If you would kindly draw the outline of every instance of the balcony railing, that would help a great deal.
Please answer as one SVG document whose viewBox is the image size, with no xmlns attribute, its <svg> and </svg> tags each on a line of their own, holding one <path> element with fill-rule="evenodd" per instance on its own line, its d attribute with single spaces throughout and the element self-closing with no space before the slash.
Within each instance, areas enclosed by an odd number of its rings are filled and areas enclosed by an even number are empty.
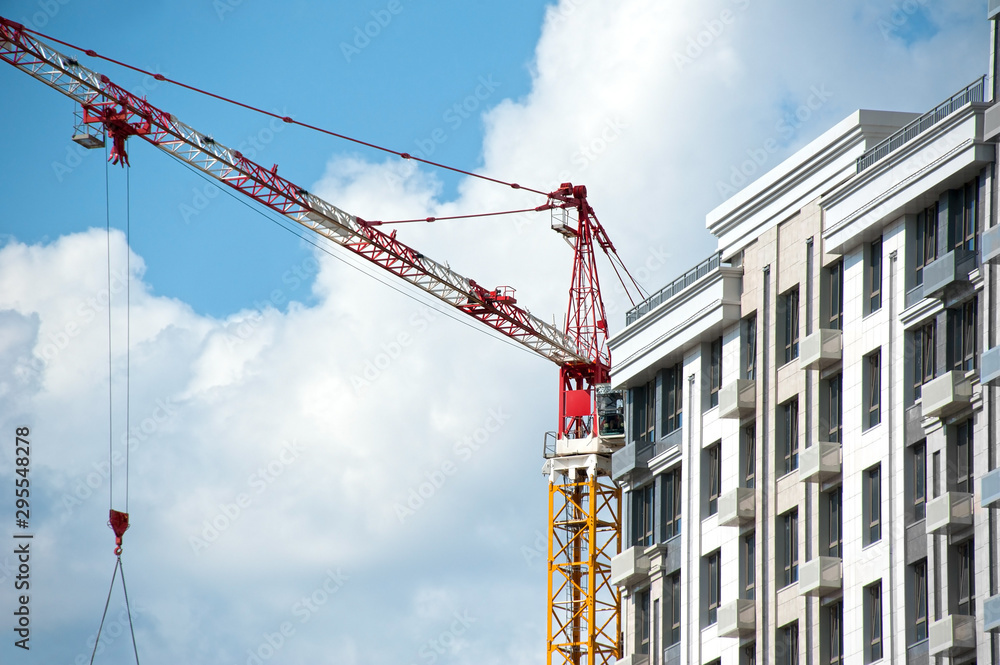
<svg viewBox="0 0 1000 665">
<path fill-rule="evenodd" d="M 716 270 L 721 266 L 721 253 L 716 253 L 703 261 L 649 297 L 631 310 L 626 315 L 626 325 L 630 325 L 662 303 L 673 297 L 703 277 Z"/>
<path fill-rule="evenodd" d="M 860 173 L 865 169 L 925 131 L 968 103 L 984 101 L 985 76 L 978 79 L 933 109 L 914 120 L 866 152 L 857 159 L 856 172 Z"/>
</svg>

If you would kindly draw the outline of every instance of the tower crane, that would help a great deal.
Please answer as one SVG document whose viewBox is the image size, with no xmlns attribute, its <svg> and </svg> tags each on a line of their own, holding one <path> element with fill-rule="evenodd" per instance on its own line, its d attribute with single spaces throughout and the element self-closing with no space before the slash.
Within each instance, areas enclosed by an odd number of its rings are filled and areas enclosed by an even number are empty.
<svg viewBox="0 0 1000 665">
<path fill-rule="evenodd" d="M 76 101 L 80 108 L 73 140 L 87 148 L 104 148 L 106 136 L 112 140 L 111 161 L 127 167 L 126 139 L 135 136 L 225 185 L 418 288 L 555 363 L 559 368 L 558 429 L 545 435 L 544 469 L 549 481 L 547 659 L 548 664 L 597 665 L 613 663 L 621 652 L 620 597 L 610 580 L 610 559 L 621 551 L 621 496 L 610 475 L 610 455 L 625 443 L 621 394 L 610 390 L 607 381 L 611 361 L 607 343 L 608 330 L 596 266 L 595 244 L 611 257 L 616 250 L 587 200 L 587 187 L 565 183 L 546 195 L 546 203 L 535 209 L 553 211 L 553 228 L 570 240 L 575 250 L 565 330 L 544 322 L 519 305 L 511 287 L 486 288 L 431 259 L 370 222 L 342 210 L 277 174 L 277 164 L 269 170 L 191 127 L 29 34 L 41 34 L 0 16 L 0 59 Z"/>
</svg>

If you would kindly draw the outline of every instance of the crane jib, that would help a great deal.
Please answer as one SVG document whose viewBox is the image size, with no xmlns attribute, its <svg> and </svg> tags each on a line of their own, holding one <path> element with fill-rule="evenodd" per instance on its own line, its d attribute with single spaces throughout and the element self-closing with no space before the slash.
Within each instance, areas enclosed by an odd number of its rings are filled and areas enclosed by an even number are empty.
<svg viewBox="0 0 1000 665">
<path fill-rule="evenodd" d="M 158 108 L 29 35 L 22 26 L 0 16 L 0 58 L 75 100 L 92 114 L 112 104 L 103 116 L 92 116 L 103 123 L 119 147 L 113 157 L 125 166 L 124 139 L 134 134 L 189 165 L 390 272 L 560 365 L 589 361 L 587 348 L 559 329 L 531 315 L 527 310 L 511 304 L 482 303 L 470 280 L 312 194 L 278 174 L 276 165 L 269 170 L 179 121 L 176 117 Z M 467 305 L 477 302 L 487 306 L 475 308 Z"/>
</svg>

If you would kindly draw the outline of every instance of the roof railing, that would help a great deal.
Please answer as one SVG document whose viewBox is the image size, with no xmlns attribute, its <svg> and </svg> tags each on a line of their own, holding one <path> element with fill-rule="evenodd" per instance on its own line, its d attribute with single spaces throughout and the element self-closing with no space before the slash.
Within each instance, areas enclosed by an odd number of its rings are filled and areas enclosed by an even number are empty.
<svg viewBox="0 0 1000 665">
<path fill-rule="evenodd" d="M 856 162 L 856 172 L 860 173 L 889 154 L 942 120 L 960 108 L 971 102 L 983 102 L 984 98 L 986 79 L 984 75 L 933 109 L 914 120 L 865 152 Z"/>
<path fill-rule="evenodd" d="M 679 293 L 703 277 L 716 270 L 721 266 L 721 253 L 715 253 L 661 289 L 627 312 L 626 317 L 626 325 L 630 325 L 640 318 Z"/>
</svg>

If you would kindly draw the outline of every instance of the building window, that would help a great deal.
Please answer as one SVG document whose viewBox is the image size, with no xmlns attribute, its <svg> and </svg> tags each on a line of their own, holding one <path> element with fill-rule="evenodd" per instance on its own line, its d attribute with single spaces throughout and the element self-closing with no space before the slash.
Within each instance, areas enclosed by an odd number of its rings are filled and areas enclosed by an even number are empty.
<svg viewBox="0 0 1000 665">
<path fill-rule="evenodd" d="M 682 424 L 683 382 L 683 368 L 682 363 L 678 363 L 673 367 L 666 370 L 663 375 L 663 434 L 668 434 L 681 428 Z"/>
<path fill-rule="evenodd" d="M 863 502 L 864 516 L 864 533 L 863 542 L 865 546 L 881 540 L 881 483 L 880 465 L 876 465 L 864 472 Z"/>
<path fill-rule="evenodd" d="M 721 561 L 720 552 L 717 551 L 705 557 L 704 566 L 706 578 L 705 582 L 706 612 L 706 625 L 711 625 L 717 623 L 717 615 L 720 602 L 721 572 Z"/>
<path fill-rule="evenodd" d="M 880 660 L 883 655 L 882 632 L 882 609 L 881 580 L 864 588 L 864 624 L 865 646 L 865 663 L 870 663 Z"/>
<path fill-rule="evenodd" d="M 664 587 L 664 606 L 665 610 L 664 625 L 666 630 L 665 641 L 665 646 L 670 646 L 679 643 L 681 634 L 681 618 L 682 596 L 680 572 L 677 572 L 667 578 Z"/>
<path fill-rule="evenodd" d="M 843 308 L 844 310 L 843 291 L 844 278 L 843 269 L 843 261 L 838 261 L 826 269 L 827 285 L 827 294 L 828 325 L 829 329 L 843 330 Z"/>
<path fill-rule="evenodd" d="M 868 304 L 867 313 L 875 312 L 881 308 L 882 268 L 882 239 L 880 238 L 870 244 L 868 251 L 868 263 L 866 273 L 866 291 L 868 299 Z"/>
<path fill-rule="evenodd" d="M 710 354 L 709 399 L 710 407 L 714 407 L 718 405 L 719 396 L 722 380 L 722 338 L 720 337 L 711 343 Z"/>
<path fill-rule="evenodd" d="M 781 552 L 779 562 L 780 568 L 778 577 L 782 582 L 782 588 L 798 581 L 798 521 L 797 508 L 779 516 L 780 522 L 779 532 Z"/>
<path fill-rule="evenodd" d="M 638 442 L 651 443 L 655 441 L 655 418 L 656 384 L 654 379 L 644 385 L 630 389 L 633 414 L 632 422 L 633 428 L 633 440 Z"/>
<path fill-rule="evenodd" d="M 927 560 L 924 559 L 909 566 L 910 578 L 910 595 L 912 603 L 908 613 L 911 625 L 910 644 L 917 643 L 928 638 L 928 623 L 927 619 L 928 609 L 927 594 L 928 590 L 927 567 Z"/>
<path fill-rule="evenodd" d="M 635 625 L 636 643 L 636 652 L 640 654 L 650 654 L 650 637 L 651 633 L 650 626 L 650 591 L 648 587 L 636 593 L 635 607 L 636 627 Z"/>
<path fill-rule="evenodd" d="M 637 546 L 649 546 L 654 544 L 654 485 L 651 483 L 631 492 L 633 521 L 633 544 Z"/>
<path fill-rule="evenodd" d="M 955 549 L 957 557 L 958 580 L 956 614 L 963 615 L 975 616 L 975 576 L 974 541 L 971 539 L 957 545 Z"/>
<path fill-rule="evenodd" d="M 841 558 L 843 554 L 842 539 L 843 519 L 842 514 L 842 488 L 838 487 L 823 494 L 823 517 L 821 524 L 826 536 L 824 542 L 820 544 L 825 547 L 827 556 Z"/>
<path fill-rule="evenodd" d="M 910 458 L 910 483 L 912 488 L 911 492 L 914 522 L 925 519 L 927 498 L 926 485 L 926 440 L 912 446 Z"/>
<path fill-rule="evenodd" d="M 778 424 L 780 449 L 782 455 L 779 468 L 784 475 L 798 469 L 798 452 L 799 448 L 798 433 L 798 402 L 797 397 L 779 406 L 779 420 Z"/>
<path fill-rule="evenodd" d="M 937 242 L 938 208 L 937 201 L 934 204 L 919 213 L 917 217 L 914 250 L 915 264 L 915 285 L 923 284 L 923 271 L 926 266 L 937 259 Z"/>
<path fill-rule="evenodd" d="M 954 222 L 953 247 L 957 249 L 965 249 L 971 251 L 977 251 L 978 224 L 978 200 L 979 180 L 977 176 L 962 188 L 957 190 L 959 207 L 953 218 Z"/>
<path fill-rule="evenodd" d="M 777 663 L 780 665 L 798 665 L 799 661 L 798 628 L 798 622 L 793 622 L 781 628 L 780 627 L 777 642 L 775 646 Z"/>
<path fill-rule="evenodd" d="M 864 367 L 863 388 L 865 430 L 879 424 L 881 420 L 880 402 L 881 394 L 881 355 L 880 349 L 865 357 Z"/>
<path fill-rule="evenodd" d="M 744 319 L 742 329 L 742 339 L 744 370 L 743 373 L 745 379 L 751 380 L 755 380 L 756 376 L 757 348 L 757 324 L 756 313 Z"/>
<path fill-rule="evenodd" d="M 721 442 L 712 445 L 706 450 L 707 472 L 707 513 L 709 516 L 718 513 L 718 501 L 721 491 Z"/>
<path fill-rule="evenodd" d="M 756 564 L 756 552 L 755 533 L 751 532 L 741 538 L 741 561 L 742 583 L 743 591 L 742 598 L 752 600 L 755 598 Z"/>
<path fill-rule="evenodd" d="M 742 647 L 740 651 L 740 665 L 756 665 L 756 643 L 751 643 Z"/>
<path fill-rule="evenodd" d="M 913 387 L 914 400 L 920 398 L 922 394 L 922 385 L 935 378 L 936 370 L 936 323 L 932 321 L 911 332 L 914 362 Z"/>
<path fill-rule="evenodd" d="M 978 299 L 974 298 L 948 312 L 948 346 L 949 362 L 951 369 L 963 371 L 975 370 L 978 350 L 977 336 L 978 314 Z"/>
<path fill-rule="evenodd" d="M 822 609 L 825 619 L 821 633 L 824 644 L 822 651 L 823 663 L 827 665 L 843 665 L 844 659 L 843 602 L 839 600 Z"/>
<path fill-rule="evenodd" d="M 955 490 L 958 492 L 973 493 L 974 478 L 973 467 L 974 448 L 973 444 L 974 430 L 974 420 L 970 418 L 955 426 Z"/>
<path fill-rule="evenodd" d="M 680 534 L 681 530 L 681 467 L 677 466 L 663 474 L 661 482 L 662 498 L 662 510 L 663 520 L 662 529 L 664 541 Z"/>
<path fill-rule="evenodd" d="M 756 464 L 756 423 L 750 423 L 742 429 L 742 460 L 741 467 L 743 471 L 743 486 L 747 488 L 755 488 Z"/>
<path fill-rule="evenodd" d="M 778 308 L 778 314 L 780 323 L 781 341 L 784 363 L 788 363 L 799 356 L 799 292 L 797 286 L 779 297 Z"/>
<path fill-rule="evenodd" d="M 843 406 L 842 399 L 842 374 L 839 373 L 823 382 L 822 387 L 822 403 L 820 428 L 827 441 L 841 443 L 842 439 Z"/>
</svg>

